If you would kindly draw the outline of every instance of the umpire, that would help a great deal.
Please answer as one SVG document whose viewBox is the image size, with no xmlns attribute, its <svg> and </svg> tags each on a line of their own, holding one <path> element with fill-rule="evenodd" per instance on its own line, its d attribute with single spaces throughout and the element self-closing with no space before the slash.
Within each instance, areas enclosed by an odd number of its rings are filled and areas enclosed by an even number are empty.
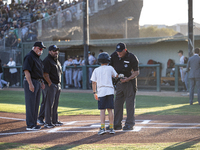
<svg viewBox="0 0 200 150">
<path fill-rule="evenodd" d="M 60 93 L 61 91 L 61 80 L 62 68 L 60 63 L 58 60 L 59 49 L 56 45 L 53 45 L 49 46 L 49 53 L 47 57 L 43 60 L 44 70 L 45 87 L 44 91 L 45 95 L 45 123 L 44 127 L 51 128 L 55 126 L 60 126 L 64 124 L 59 121 L 58 120 L 58 115 L 57 111 Z"/>
<path fill-rule="evenodd" d="M 136 77 L 139 75 L 138 59 L 135 55 L 127 51 L 126 46 L 124 43 L 118 43 L 116 47 L 116 51 L 115 52 L 111 54 L 111 60 L 110 65 L 114 67 L 114 68 L 118 74 L 124 74 L 124 78 L 123 78 L 119 80 L 121 81 L 116 84 L 116 94 L 114 106 L 114 129 L 117 130 L 121 130 L 122 128 L 123 110 L 124 102 L 126 102 L 126 106 L 127 116 L 126 120 L 125 125 L 122 130 L 132 130 L 134 125 L 135 125 L 135 119 L 134 115 L 135 111 L 135 98 L 137 87 Z"/>
<path fill-rule="evenodd" d="M 27 126 L 26 130 L 39 130 L 42 128 L 41 127 L 37 125 L 37 118 L 39 105 L 41 93 L 41 90 L 45 88 L 45 86 L 43 80 L 43 65 L 42 60 L 39 58 L 41 54 L 42 55 L 44 47 L 45 48 L 46 48 L 43 44 L 43 42 L 35 42 L 33 47 L 31 51 L 24 57 L 23 70 L 25 76 L 24 81 L 24 91 L 25 95 L 26 113 L 26 122 Z"/>
</svg>

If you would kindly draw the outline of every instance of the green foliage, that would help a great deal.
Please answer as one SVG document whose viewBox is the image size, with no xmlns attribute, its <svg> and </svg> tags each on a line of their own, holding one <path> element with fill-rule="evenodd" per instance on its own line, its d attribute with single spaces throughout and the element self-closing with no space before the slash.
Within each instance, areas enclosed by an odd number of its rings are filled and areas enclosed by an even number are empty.
<svg viewBox="0 0 200 150">
<path fill-rule="evenodd" d="M 141 28 L 140 31 L 140 37 L 163 37 L 172 36 L 176 34 L 177 32 L 172 29 L 166 28 L 158 28 L 154 26 L 149 26 L 151 27 Z"/>
</svg>

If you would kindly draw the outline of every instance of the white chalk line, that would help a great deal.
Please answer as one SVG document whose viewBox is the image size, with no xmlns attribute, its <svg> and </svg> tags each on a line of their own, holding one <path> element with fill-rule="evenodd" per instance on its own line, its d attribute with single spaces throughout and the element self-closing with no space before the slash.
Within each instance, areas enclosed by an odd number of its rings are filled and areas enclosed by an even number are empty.
<svg viewBox="0 0 200 150">
<path fill-rule="evenodd" d="M 5 119 L 14 120 L 27 121 L 24 119 L 16 118 L 4 117 L 0 117 L 1 119 Z"/>
<path fill-rule="evenodd" d="M 77 121 L 63 122 L 64 124 L 65 125 L 70 127 L 61 126 L 63 127 L 56 127 L 52 129 L 43 128 L 42 130 L 36 131 L 32 131 L 16 132 L 4 133 L 0 133 L 0 136 L 7 135 L 12 135 L 30 133 L 44 132 L 51 133 L 72 133 L 91 132 L 98 132 L 98 131 L 100 127 L 100 123 L 94 123 L 97 122 L 101 122 L 98 120 L 81 120 Z M 178 127 L 175 125 L 184 126 L 200 126 L 200 123 L 152 123 L 153 120 L 136 120 L 136 124 L 151 125 L 168 125 L 167 127 L 163 126 L 164 127 L 143 126 L 134 126 L 134 129 L 132 130 L 122 131 L 124 130 L 117 130 L 114 132 L 138 132 L 142 129 L 144 128 L 148 129 L 200 129 L 200 127 Z M 25 121 L 25 119 L 16 118 L 4 117 L 0 117 L 1 119 L 5 119 L 16 120 Z M 94 128 L 97 130 L 79 130 L 80 129 L 92 129 Z M 78 126 L 76 125 L 86 125 L 84 126 Z M 109 123 L 106 123 L 106 125 L 109 125 Z M 109 122 L 107 119 L 106 122 Z M 125 122 L 125 120 L 122 121 Z M 74 129 L 79 129 L 77 130 Z M 73 128 L 72 126 L 73 124 Z M 86 126 L 87 125 L 89 126 Z M 173 127 L 174 126 L 176 127 Z M 44 129 L 46 130 L 43 130 Z M 65 130 L 66 129 L 68 130 Z"/>
</svg>

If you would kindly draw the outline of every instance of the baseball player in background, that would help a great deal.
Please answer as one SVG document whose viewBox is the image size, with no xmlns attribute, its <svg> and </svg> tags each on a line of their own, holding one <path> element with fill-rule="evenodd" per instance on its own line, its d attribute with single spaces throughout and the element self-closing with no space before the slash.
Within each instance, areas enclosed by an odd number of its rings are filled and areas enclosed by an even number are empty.
<svg viewBox="0 0 200 150">
<path fill-rule="evenodd" d="M 73 61 L 72 57 L 69 56 L 67 60 L 64 62 L 63 67 L 63 72 L 65 72 L 65 76 L 66 84 L 65 88 L 70 88 L 68 87 L 72 86 L 72 68 L 67 68 L 67 66 L 72 66 L 73 64 L 72 63 L 72 59 Z"/>
</svg>

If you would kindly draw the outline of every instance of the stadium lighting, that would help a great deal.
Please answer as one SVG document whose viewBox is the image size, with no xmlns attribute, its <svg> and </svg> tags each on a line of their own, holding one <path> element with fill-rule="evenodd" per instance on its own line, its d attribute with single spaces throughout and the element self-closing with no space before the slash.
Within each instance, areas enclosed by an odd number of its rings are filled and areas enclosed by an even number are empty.
<svg viewBox="0 0 200 150">
<path fill-rule="evenodd" d="M 131 21 L 135 18 L 131 16 L 128 17 L 125 17 L 125 38 L 127 38 L 127 21 Z"/>
</svg>

